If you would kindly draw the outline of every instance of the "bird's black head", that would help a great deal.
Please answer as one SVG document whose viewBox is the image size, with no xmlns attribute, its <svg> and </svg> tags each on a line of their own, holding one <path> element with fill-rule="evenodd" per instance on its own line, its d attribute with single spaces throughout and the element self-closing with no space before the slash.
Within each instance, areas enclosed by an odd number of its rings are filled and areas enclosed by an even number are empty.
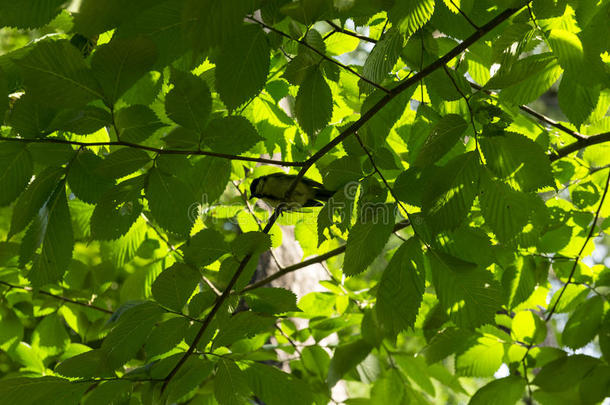
<svg viewBox="0 0 610 405">
<path fill-rule="evenodd" d="M 257 197 L 261 197 L 260 193 L 257 193 L 257 189 L 261 180 L 260 178 L 257 178 L 253 180 L 250 187 L 250 198 Z"/>
</svg>

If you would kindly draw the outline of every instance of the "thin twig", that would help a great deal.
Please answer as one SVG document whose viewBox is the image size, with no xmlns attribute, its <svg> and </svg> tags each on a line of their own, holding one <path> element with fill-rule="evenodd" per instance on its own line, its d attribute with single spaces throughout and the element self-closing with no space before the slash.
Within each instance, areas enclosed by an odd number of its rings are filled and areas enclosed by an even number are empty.
<svg viewBox="0 0 610 405">
<path fill-rule="evenodd" d="M 325 20 L 326 23 L 331 26 L 334 30 L 334 31 L 342 33 L 371 43 L 376 43 L 379 41 L 378 40 L 368 37 L 346 29 L 333 22 L 330 20 Z"/>
<path fill-rule="evenodd" d="M 466 49 L 494 28 L 520 10 L 515 8 L 505 10 L 486 24 L 479 30 L 450 51 L 415 75 L 402 81 L 348 128 L 313 155 L 302 165 L 299 172 L 286 191 L 285 196 L 291 196 L 300 181 L 308 170 L 322 157 L 349 136 L 353 134 L 395 97 L 418 81 L 436 70 Z M 189 348 L 166 377 L 162 387 L 163 391 L 194 350 L 216 314 L 231 293 L 232 289 L 251 258 L 251 253 L 242 260 L 221 296 L 217 298 L 213 307 L 203 321 L 202 325 Z M 263 231 L 264 233 L 268 233 L 281 214 L 281 206 L 275 209 Z M 273 279 L 280 277 L 273 275 L 262 281 Z M 395 230 L 398 225 L 407 226 L 404 222 L 395 225 Z M 255 22 L 259 22 L 251 17 L 247 17 Z M 268 28 L 275 31 L 273 27 Z"/>
<path fill-rule="evenodd" d="M 350 67 L 334 59 L 329 57 L 314 47 L 310 45 L 305 41 L 300 39 L 295 39 L 290 36 L 282 31 L 277 29 L 262 22 L 253 17 L 249 16 L 247 19 L 262 26 L 263 27 L 272 31 L 291 40 L 295 41 L 311 50 L 322 57 L 324 59 L 346 70 L 360 78 L 363 81 L 390 95 L 391 91 L 360 74 Z"/>
<path fill-rule="evenodd" d="M 255 221 L 261 233 L 263 229 L 260 219 L 256 215 L 245 194 L 239 187 L 237 183 L 233 181 L 231 181 L 232 184 L 241 196 L 243 201 L 246 206 L 247 210 Z M 276 265 L 278 269 L 282 269 L 282 265 L 280 264 L 279 260 L 273 251 L 273 249 L 269 249 L 270 254 Z"/>
<path fill-rule="evenodd" d="M 42 290 L 37 290 L 33 288 L 28 286 L 24 286 L 14 285 L 10 283 L 4 281 L 0 281 L 0 284 L 4 285 L 11 288 L 21 289 L 30 292 L 37 292 L 43 295 L 49 296 L 56 299 L 69 303 L 82 306 L 102 312 L 109 314 L 113 314 L 113 311 L 87 303 L 78 301 L 62 296 L 58 295 Z"/>
<path fill-rule="evenodd" d="M 472 126 L 475 139 L 475 147 L 478 153 L 479 162 L 481 160 L 481 153 L 479 148 L 478 137 L 478 132 L 475 124 L 473 111 L 470 104 L 468 96 L 460 89 L 455 80 L 450 73 L 448 67 L 444 64 L 443 68 L 446 74 L 449 78 L 457 92 L 458 92 L 466 104 L 469 112 L 470 121 Z"/>
<path fill-rule="evenodd" d="M 388 190 L 397 203 L 405 213 L 408 218 L 409 213 L 395 193 L 393 189 L 389 184 L 385 177 L 381 172 L 375 162 L 372 155 L 368 149 L 364 144 L 357 132 L 355 136 L 358 142 L 364 151 L 367 155 L 375 172 L 378 174 L 385 186 Z"/>
<path fill-rule="evenodd" d="M 610 185 L 610 172 L 609 172 L 604 190 L 598 207 L 590 229 L 588 234 L 573 264 L 567 281 L 562 288 L 558 295 L 557 299 L 546 316 L 545 321 L 549 321 L 552 316 L 555 312 L 558 305 L 567 287 L 571 283 L 577 267 L 583 253 L 594 232 L 605 199 Z"/>
<path fill-rule="evenodd" d="M 253 283 L 243 288 L 238 294 L 253 290 L 262 287 L 279 278 L 287 274 L 308 266 L 319 263 L 338 255 L 344 253 L 346 249 L 346 244 L 320 255 L 311 258 L 302 262 L 288 266 L 277 272 L 259 281 Z M 407 227 L 411 224 L 406 220 L 395 225 L 393 231 L 394 232 L 398 231 Z"/>
<path fill-rule="evenodd" d="M 154 152 L 158 154 L 179 155 L 198 155 L 209 156 L 232 160 L 246 161 L 255 162 L 288 167 L 299 167 L 304 166 L 305 162 L 293 162 L 234 155 L 227 154 L 208 151 L 196 150 L 162 149 L 134 143 L 123 141 L 93 142 L 88 142 L 72 141 L 56 138 L 17 138 L 0 136 L 0 141 L 7 141 L 29 143 L 50 143 L 74 145 L 82 148 L 96 146 L 122 146 Z"/>
<path fill-rule="evenodd" d="M 584 140 L 590 138 L 590 137 L 579 133 L 548 117 L 540 113 L 525 105 L 520 105 L 519 108 L 523 111 L 536 118 L 540 121 L 545 123 L 552 127 L 554 127 L 579 140 Z M 475 89 L 482 91 L 483 87 L 473 82 L 468 81 L 469 85 Z M 497 94 L 488 90 L 484 90 L 488 94 L 493 95 Z"/>
<path fill-rule="evenodd" d="M 150 221 L 148 217 L 142 213 L 141 215 L 144 219 L 147 224 L 156 234 L 168 247 L 173 253 L 180 257 L 185 264 L 195 270 L 199 274 L 201 278 L 208 286 L 213 291 L 215 295 L 220 296 L 221 292 L 214 284 L 193 265 L 188 263 L 184 260 L 184 255 L 173 246 L 166 236 L 161 233 L 154 224 Z M 187 315 L 181 314 L 185 317 Z"/>
<path fill-rule="evenodd" d="M 453 0 L 450 0 L 451 3 L 458 11 L 476 31 L 480 29 L 461 9 L 461 8 L 456 5 Z M 528 6 L 529 8 L 529 4 L 528 2 Z"/>
<path fill-rule="evenodd" d="M 246 267 L 247 264 L 253 256 L 253 254 L 248 254 L 240 262 L 233 276 L 220 296 L 216 299 L 213 307 L 204 319 L 200 328 L 193 341 L 187 350 L 174 367 L 165 378 L 161 389 L 162 393 L 167 387 L 169 383 L 186 361 L 191 354 L 195 351 L 196 347 L 218 311 L 231 294 L 231 291 Z M 281 214 L 281 209 L 276 209 L 272 215 L 263 231 L 264 233 L 268 234 L 271 228 Z"/>
</svg>

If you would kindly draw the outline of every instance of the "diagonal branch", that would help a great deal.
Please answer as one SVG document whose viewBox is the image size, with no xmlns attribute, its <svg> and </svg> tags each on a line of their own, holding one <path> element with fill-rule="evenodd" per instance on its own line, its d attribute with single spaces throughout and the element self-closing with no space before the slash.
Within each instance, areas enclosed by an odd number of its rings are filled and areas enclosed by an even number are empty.
<svg viewBox="0 0 610 405">
<path fill-rule="evenodd" d="M 588 138 L 588 136 L 581 134 L 546 116 L 540 113 L 525 105 L 519 105 L 519 109 L 534 117 L 540 121 L 545 123 L 560 130 L 573 137 L 579 140 L 583 140 Z M 476 83 L 468 81 L 469 85 L 473 88 L 480 91 L 484 91 L 491 96 L 497 94 L 488 90 L 484 90 L 484 88 Z"/>
<path fill-rule="evenodd" d="M 431 63 L 416 74 L 405 79 L 392 89 L 391 92 L 383 97 L 357 120 L 344 130 L 336 137 L 308 159 L 304 164 L 294 180 L 292 186 L 286 191 L 289 196 L 294 190 L 297 184 L 311 166 L 337 145 L 357 131 L 369 120 L 394 98 L 407 89 L 443 66 L 466 49 L 521 9 L 523 7 L 508 9 L 501 13 L 483 26 L 476 32 L 448 52 L 443 56 Z"/>
<path fill-rule="evenodd" d="M 372 43 L 377 43 L 378 41 L 377 40 L 357 33 L 343 28 L 337 24 L 330 20 L 325 20 L 326 23 L 331 26 L 334 30 L 334 31 L 342 33 L 359 39 L 365 41 Z"/>
<path fill-rule="evenodd" d="M 574 275 L 579 262 L 584 251 L 588 243 L 593 236 L 596 225 L 599 218 L 600 214 L 602 208 L 610 186 L 610 172 L 609 172 L 604 190 L 598 207 L 596 211 L 595 216 L 592 223 L 588 234 L 573 264 L 567 281 L 562 288 L 559 294 L 557 299 L 545 318 L 545 321 L 549 321 L 555 312 L 558 305 L 568 285 L 572 283 L 572 279 Z"/>
<path fill-rule="evenodd" d="M 268 25 L 263 22 L 256 19 L 252 17 L 246 17 L 251 21 L 260 25 L 263 27 L 272 31 L 291 40 L 293 40 L 306 47 L 322 57 L 324 59 L 346 70 L 360 78 L 363 81 L 371 85 L 387 94 L 391 94 L 391 91 L 380 85 L 374 82 L 360 74 L 350 67 L 334 59 L 329 57 L 322 52 L 317 49 L 309 44 L 305 41 L 300 39 L 294 39 L 289 35 L 280 30 Z"/>
<path fill-rule="evenodd" d="M 285 196 L 290 196 L 307 171 L 322 157 L 349 136 L 353 134 L 395 97 L 448 62 L 493 29 L 519 11 L 521 8 L 512 8 L 506 10 L 498 15 L 476 32 L 439 59 L 429 65 L 416 75 L 404 80 L 387 94 L 355 122 L 301 165 L 301 169 L 286 192 Z M 229 296 L 239 277 L 245 268 L 252 255 L 247 255 L 240 263 L 238 267 L 221 296 L 217 298 L 212 310 L 206 315 L 199 330 L 192 343 L 176 365 L 165 378 L 161 390 L 164 391 L 169 383 L 196 348 L 204 333 L 210 325 L 213 318 Z M 263 231 L 264 233 L 268 233 L 281 214 L 282 210 L 281 206 L 275 209 Z M 260 24 L 265 24 L 249 16 L 248 19 Z M 283 270 L 285 275 L 289 271 L 290 266 Z M 276 32 L 274 27 L 266 27 Z M 287 35 L 279 32 L 280 35 Z"/>
<path fill-rule="evenodd" d="M 311 258 L 302 262 L 288 266 L 273 274 L 263 279 L 253 283 L 243 288 L 239 293 L 240 294 L 258 288 L 262 287 L 279 278 L 287 274 L 311 265 L 319 263 L 345 252 L 346 244 L 325 253 Z M 393 229 L 393 233 L 410 226 L 410 222 L 406 220 L 396 224 Z"/>
<path fill-rule="evenodd" d="M 164 379 L 164 382 L 161 389 L 162 393 L 166 388 L 169 383 L 186 361 L 194 352 L 203 335 L 211 323 L 214 317 L 231 294 L 231 291 L 244 270 L 247 264 L 253 256 L 253 254 L 248 254 L 240 262 L 233 276 L 220 296 L 216 298 L 214 305 L 210 311 L 203 320 L 200 328 L 188 349 L 175 366 Z M 263 231 L 267 235 L 281 214 L 281 209 L 276 209 L 273 213 Z"/>
<path fill-rule="evenodd" d="M 451 3 L 466 20 L 475 30 L 479 30 L 480 29 L 465 13 L 461 8 L 457 6 L 453 0 L 450 0 Z"/>
<path fill-rule="evenodd" d="M 566 156 L 572 153 L 592 145 L 608 142 L 610 142 L 610 132 L 607 132 L 596 135 L 588 136 L 587 138 L 579 140 L 573 143 L 561 148 L 557 150 L 550 156 L 550 160 L 554 161 Z"/>
<path fill-rule="evenodd" d="M 231 160 L 247 161 L 275 165 L 290 167 L 299 167 L 304 166 L 305 162 L 296 162 L 282 161 L 270 159 L 233 155 L 209 151 L 195 150 L 164 149 L 123 141 L 93 142 L 72 141 L 56 138 L 17 138 L 0 136 L 0 141 L 7 141 L 27 143 L 49 143 L 73 145 L 81 147 L 104 146 L 122 146 L 150 151 L 158 154 L 179 155 L 199 155 L 216 157 Z"/>
</svg>

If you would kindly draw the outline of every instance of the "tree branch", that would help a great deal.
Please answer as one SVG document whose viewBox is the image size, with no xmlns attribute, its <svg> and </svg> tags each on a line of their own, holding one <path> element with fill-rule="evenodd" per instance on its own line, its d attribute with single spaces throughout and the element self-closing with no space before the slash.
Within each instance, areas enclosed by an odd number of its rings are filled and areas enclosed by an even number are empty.
<svg viewBox="0 0 610 405">
<path fill-rule="evenodd" d="M 102 312 L 109 314 L 113 314 L 113 311 L 87 303 L 78 301 L 62 296 L 41 290 L 36 291 L 43 295 L 49 296 L 56 299 L 69 303 L 85 307 Z M 24 286 L 14 285 L 10 283 L 4 281 L 0 281 L 0 284 L 4 285 L 10 288 L 22 289 L 29 292 L 33 292 L 36 290 L 33 288 L 28 286 Z"/>
<path fill-rule="evenodd" d="M 570 135 L 578 140 L 583 140 L 589 138 L 588 136 L 581 134 L 546 116 L 540 113 L 525 105 L 520 105 L 519 109 L 536 118 L 540 121 L 545 123 Z M 487 90 L 483 90 L 483 87 L 474 82 L 468 81 L 471 87 L 477 90 L 486 92 L 486 93 L 491 95 L 495 95 L 495 93 L 491 91 Z"/>
<path fill-rule="evenodd" d="M 388 93 L 359 119 L 302 164 L 299 172 L 286 192 L 285 196 L 290 196 L 307 171 L 313 164 L 346 138 L 354 133 L 395 97 L 412 85 L 436 70 L 466 49 L 487 33 L 521 9 L 507 9 L 486 24 L 479 30 L 436 61 L 429 65 L 417 74 L 403 81 Z M 247 255 L 240 263 L 236 271 L 221 296 L 217 298 L 212 310 L 208 313 L 203 321 L 202 325 L 189 348 L 166 377 L 162 387 L 162 393 L 171 380 L 189 357 L 194 351 L 201 338 L 222 305 L 230 295 L 231 291 L 252 255 Z M 281 206 L 275 209 L 263 231 L 268 234 L 271 228 L 281 214 L 282 210 Z M 291 271 L 296 270 L 295 266 L 290 266 L 260 282 L 267 282 Z M 287 35 L 251 17 L 246 18 L 282 35 Z M 395 225 L 405 227 L 409 222 Z M 308 261 L 299 264 L 301 268 Z M 341 253 L 340 251 L 328 257 Z M 310 48 L 318 53 L 316 49 Z"/>
<path fill-rule="evenodd" d="M 334 59 L 329 57 L 314 47 L 310 45 L 305 41 L 300 39 L 294 39 L 289 35 L 250 16 L 247 19 L 262 26 L 263 27 L 272 31 L 291 40 L 293 40 L 306 47 L 322 57 L 324 59 L 346 70 L 355 75 L 365 82 L 386 93 L 386 94 L 390 94 L 392 92 L 390 90 L 368 79 L 354 70 L 348 66 Z"/>
<path fill-rule="evenodd" d="M 331 150 L 337 145 L 360 129 L 361 127 L 394 98 L 407 89 L 443 66 L 489 32 L 516 13 L 523 7 L 508 9 L 501 13 L 483 26 L 476 32 L 438 59 L 413 76 L 405 79 L 396 86 L 358 119 L 336 137 L 308 159 L 302 167 L 287 194 L 290 195 L 298 182 L 304 175 L 307 170 L 318 160 Z"/>
<path fill-rule="evenodd" d="M 253 256 L 252 254 L 248 254 L 240 262 L 233 276 L 220 296 L 215 300 L 215 304 L 210 311 L 205 317 L 199 330 L 188 349 L 180 359 L 176 365 L 165 378 L 161 390 L 163 392 L 169 383 L 186 361 L 191 354 L 195 351 L 197 345 L 205 332 L 211 323 L 214 317 L 221 307 L 231 294 L 231 291 L 235 285 L 240 276 L 243 272 L 248 262 Z M 268 234 L 270 230 L 281 214 L 281 209 L 276 209 L 273 213 L 263 231 L 264 233 Z"/>
<path fill-rule="evenodd" d="M 233 155 L 209 151 L 195 150 L 187 150 L 165 149 L 157 148 L 139 144 L 123 141 L 95 142 L 88 142 L 72 141 L 56 138 L 17 138 L 0 136 L 0 141 L 7 141 L 29 143 L 51 143 L 72 145 L 81 147 L 102 146 L 123 146 L 150 151 L 158 154 L 181 155 L 199 155 L 216 157 L 225 159 L 255 162 L 290 167 L 299 167 L 304 166 L 305 162 L 292 162 L 261 158 Z"/>
<path fill-rule="evenodd" d="M 262 287 L 279 278 L 287 274 L 308 266 L 319 263 L 345 252 L 346 244 L 325 253 L 311 258 L 302 262 L 288 266 L 262 280 L 255 282 L 243 288 L 238 294 L 253 290 Z M 396 232 L 410 226 L 410 222 L 406 220 L 395 225 L 392 232 Z"/>
<path fill-rule="evenodd" d="M 325 20 L 326 23 L 331 26 L 334 30 L 334 31 L 342 33 L 359 39 L 365 41 L 372 43 L 376 43 L 379 42 L 375 39 L 365 36 L 359 34 L 341 27 L 330 20 Z"/>
<path fill-rule="evenodd" d="M 467 21 L 475 30 L 479 30 L 480 28 L 463 12 L 460 7 L 457 6 L 453 0 L 450 0 L 451 3 L 458 11 Z"/>
<path fill-rule="evenodd" d="M 610 141 L 610 132 L 607 132 L 596 135 L 588 136 L 587 138 L 579 140 L 573 143 L 559 149 L 553 153 L 550 157 L 550 161 L 555 161 L 581 149 L 597 144 L 608 142 Z"/>
</svg>

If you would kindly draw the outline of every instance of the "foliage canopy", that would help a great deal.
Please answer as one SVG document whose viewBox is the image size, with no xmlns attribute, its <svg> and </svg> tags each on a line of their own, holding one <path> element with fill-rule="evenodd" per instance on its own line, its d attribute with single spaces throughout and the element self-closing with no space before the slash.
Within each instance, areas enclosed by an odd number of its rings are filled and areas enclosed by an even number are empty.
<svg viewBox="0 0 610 405">
<path fill-rule="evenodd" d="M 0 1 L 0 231 L 0 403 L 134 403 L 241 404 L 257 398 L 266 404 L 324 404 L 347 397 L 346 404 L 468 403 L 472 404 L 559 403 L 595 404 L 610 395 L 610 272 L 604 244 L 610 224 L 610 115 L 610 1 L 568 0 L 501 1 L 447 0 L 159 0 L 100 0 Z M 253 178 L 281 170 L 316 180 L 337 193 L 323 208 L 283 214 L 248 204 L 246 192 Z M 293 226 L 304 262 L 289 263 L 267 278 L 254 279 L 259 256 L 282 244 L 281 225 Z M 269 282 L 314 263 L 323 263 L 329 273 L 320 290 L 298 298 L 288 289 L 269 286 Z M 560 110 L 541 113 L 545 99 L 556 97 Z"/>
</svg>

